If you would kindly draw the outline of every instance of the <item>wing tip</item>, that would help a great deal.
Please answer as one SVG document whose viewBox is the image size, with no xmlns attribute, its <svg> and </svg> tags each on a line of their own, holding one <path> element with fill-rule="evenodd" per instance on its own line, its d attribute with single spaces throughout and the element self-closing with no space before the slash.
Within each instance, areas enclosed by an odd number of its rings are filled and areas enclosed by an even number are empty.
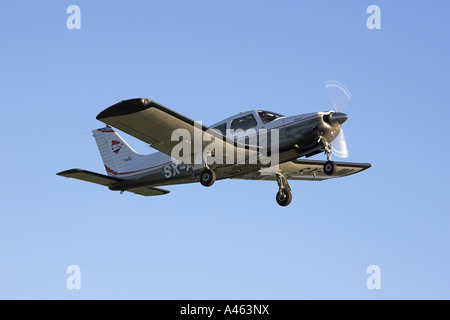
<svg viewBox="0 0 450 320">
<path fill-rule="evenodd" d="M 150 107 L 155 102 L 149 99 L 145 98 L 135 98 L 133 99 L 123 100 L 107 108 L 98 114 L 96 118 L 97 120 L 101 121 L 104 119 L 113 117 L 126 115 L 138 112 L 146 109 Z"/>
</svg>

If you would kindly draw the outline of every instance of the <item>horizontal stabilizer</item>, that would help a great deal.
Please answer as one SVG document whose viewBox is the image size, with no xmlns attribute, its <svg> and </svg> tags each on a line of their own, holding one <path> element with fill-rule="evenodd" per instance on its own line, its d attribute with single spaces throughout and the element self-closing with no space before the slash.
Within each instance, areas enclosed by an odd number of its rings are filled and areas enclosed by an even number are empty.
<svg viewBox="0 0 450 320">
<path fill-rule="evenodd" d="M 57 173 L 57 175 L 69 178 L 72 178 L 93 183 L 105 186 L 110 186 L 122 180 L 101 174 L 85 170 L 79 169 L 72 169 Z M 163 195 L 169 193 L 170 191 L 158 188 L 152 187 L 139 187 L 137 188 L 130 188 L 123 191 L 126 191 L 144 196 L 150 196 Z"/>
<path fill-rule="evenodd" d="M 81 169 L 70 169 L 72 170 L 68 170 L 58 173 L 57 174 L 57 175 L 81 180 L 101 185 L 106 186 L 108 186 L 120 181 L 122 180 L 115 178 L 111 177 L 101 174 Z"/>
</svg>

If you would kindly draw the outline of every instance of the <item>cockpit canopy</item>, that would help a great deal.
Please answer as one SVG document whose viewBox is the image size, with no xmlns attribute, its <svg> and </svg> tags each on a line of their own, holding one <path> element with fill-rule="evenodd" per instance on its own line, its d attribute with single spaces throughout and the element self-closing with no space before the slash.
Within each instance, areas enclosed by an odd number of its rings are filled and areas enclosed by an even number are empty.
<svg viewBox="0 0 450 320">
<path fill-rule="evenodd" d="M 226 130 L 230 129 L 234 131 L 239 130 L 247 131 L 245 130 L 261 127 L 279 118 L 285 117 L 279 114 L 267 111 L 261 110 L 247 112 L 231 117 L 220 123 L 216 124 L 213 128 L 219 130 L 224 135 L 226 135 Z"/>
</svg>

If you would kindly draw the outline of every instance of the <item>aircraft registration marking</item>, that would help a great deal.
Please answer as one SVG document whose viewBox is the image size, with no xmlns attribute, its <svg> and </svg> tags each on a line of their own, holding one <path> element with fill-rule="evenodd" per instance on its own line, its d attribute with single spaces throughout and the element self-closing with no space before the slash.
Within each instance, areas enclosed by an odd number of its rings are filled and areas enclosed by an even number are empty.
<svg viewBox="0 0 450 320">
<path fill-rule="evenodd" d="M 164 177 L 168 179 L 177 175 L 180 175 L 184 170 L 184 172 L 193 171 L 193 169 L 190 165 L 172 163 L 169 165 L 165 166 L 163 170 L 164 172 Z"/>
</svg>

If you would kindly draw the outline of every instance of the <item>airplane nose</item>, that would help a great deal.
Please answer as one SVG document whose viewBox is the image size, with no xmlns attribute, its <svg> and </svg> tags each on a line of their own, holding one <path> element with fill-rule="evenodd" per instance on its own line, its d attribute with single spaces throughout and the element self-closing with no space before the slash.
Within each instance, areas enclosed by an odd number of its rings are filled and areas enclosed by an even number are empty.
<svg viewBox="0 0 450 320">
<path fill-rule="evenodd" d="M 348 119 L 348 115 L 344 113 L 339 112 L 335 112 L 330 115 L 330 121 L 336 123 L 340 124 L 341 125 Z"/>
</svg>

